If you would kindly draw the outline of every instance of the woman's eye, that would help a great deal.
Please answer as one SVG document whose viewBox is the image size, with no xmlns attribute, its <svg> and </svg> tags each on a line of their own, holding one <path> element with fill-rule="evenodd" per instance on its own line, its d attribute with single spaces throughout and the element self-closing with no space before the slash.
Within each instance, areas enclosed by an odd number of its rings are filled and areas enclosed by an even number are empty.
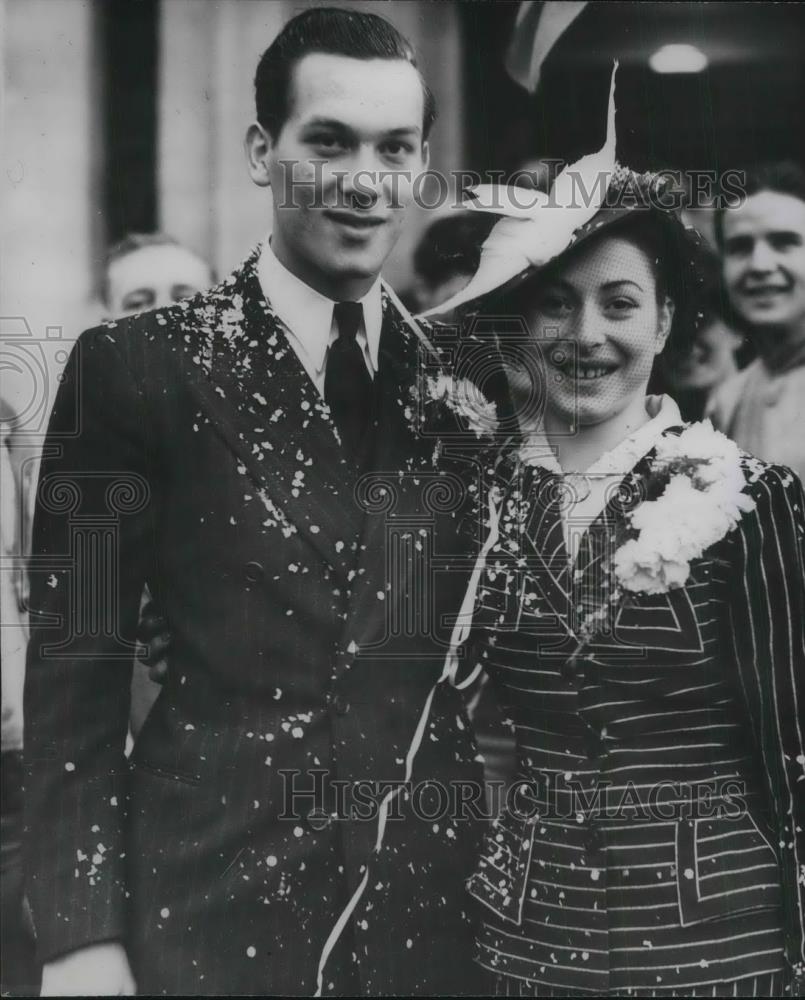
<svg viewBox="0 0 805 1000">
<path fill-rule="evenodd" d="M 615 312 L 626 312 L 638 307 L 637 303 L 633 300 L 629 298 L 620 296 L 608 302 L 608 307 Z"/>
</svg>

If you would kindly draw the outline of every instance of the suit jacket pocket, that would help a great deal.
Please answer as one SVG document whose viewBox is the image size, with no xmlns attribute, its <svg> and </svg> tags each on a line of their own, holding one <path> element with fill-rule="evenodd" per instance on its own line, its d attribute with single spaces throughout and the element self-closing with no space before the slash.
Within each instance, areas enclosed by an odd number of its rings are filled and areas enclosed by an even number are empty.
<svg viewBox="0 0 805 1000">
<path fill-rule="evenodd" d="M 720 918 L 742 911 L 781 907 L 782 894 L 778 859 L 769 841 L 749 812 L 744 811 L 738 818 L 698 819 L 677 823 L 676 834 L 677 881 L 680 918 L 683 926 Z"/>
<path fill-rule="evenodd" d="M 521 925 L 535 828 L 534 820 L 517 819 L 506 813 L 493 823 L 492 830 L 486 835 L 481 858 L 476 871 L 467 883 L 470 894 L 503 919 Z"/>
</svg>

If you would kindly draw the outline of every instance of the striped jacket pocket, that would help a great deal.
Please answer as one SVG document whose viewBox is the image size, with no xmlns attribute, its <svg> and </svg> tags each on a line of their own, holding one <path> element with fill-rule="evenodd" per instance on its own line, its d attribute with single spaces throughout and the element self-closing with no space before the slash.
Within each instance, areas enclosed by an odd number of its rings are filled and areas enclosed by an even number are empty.
<svg viewBox="0 0 805 1000">
<path fill-rule="evenodd" d="M 486 836 L 481 858 L 476 871 L 466 884 L 471 895 L 503 919 L 517 925 L 522 923 L 523 909 L 535 829 L 535 821 L 505 814 L 493 823 L 491 830 Z"/>
<path fill-rule="evenodd" d="M 749 812 L 744 811 L 738 818 L 698 819 L 677 823 L 676 835 L 677 880 L 680 920 L 683 926 L 724 917 L 740 911 L 775 908 L 782 906 L 782 895 L 779 865 L 775 851 Z"/>
</svg>

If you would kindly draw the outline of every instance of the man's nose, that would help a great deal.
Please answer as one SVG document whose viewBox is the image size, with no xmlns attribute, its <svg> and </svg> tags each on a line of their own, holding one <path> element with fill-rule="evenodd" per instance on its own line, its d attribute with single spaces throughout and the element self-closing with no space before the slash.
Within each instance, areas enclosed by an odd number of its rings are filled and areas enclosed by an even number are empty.
<svg viewBox="0 0 805 1000">
<path fill-rule="evenodd" d="M 342 189 L 345 200 L 356 207 L 363 208 L 371 208 L 377 203 L 382 185 L 381 164 L 373 149 L 366 146 L 359 146 L 348 166 L 347 172 L 343 180 Z"/>
<path fill-rule="evenodd" d="M 776 268 L 777 262 L 774 252 L 766 240 L 760 239 L 754 243 L 749 262 L 750 269 L 754 272 L 765 273 L 772 271 Z"/>
</svg>

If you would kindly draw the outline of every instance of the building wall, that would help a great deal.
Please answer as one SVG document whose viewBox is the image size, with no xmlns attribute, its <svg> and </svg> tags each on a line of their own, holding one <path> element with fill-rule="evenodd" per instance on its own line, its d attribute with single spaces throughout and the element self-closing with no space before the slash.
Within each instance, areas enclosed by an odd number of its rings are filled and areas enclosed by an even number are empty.
<svg viewBox="0 0 805 1000">
<path fill-rule="evenodd" d="M 31 394 L 53 393 L 55 373 L 63 362 L 66 352 L 57 346 L 60 335 L 69 341 L 98 314 L 92 300 L 96 260 L 101 253 L 98 179 L 102 164 L 99 139 L 93 8 L 89 0 L 2 0 L 2 58 L 5 83 L 2 150 L 0 258 L 0 333 L 3 339 L 3 395 L 18 412 L 31 411 Z M 44 370 L 38 360 L 46 358 Z"/>
<path fill-rule="evenodd" d="M 308 0 L 225 0 L 198 4 L 197 0 L 172 0 L 162 5 L 159 158 L 159 194 L 163 227 L 212 261 L 219 274 L 233 267 L 268 230 L 271 214 L 270 193 L 252 185 L 247 174 L 242 141 L 254 113 L 253 76 L 260 56 L 290 16 L 313 4 Z M 455 5 L 418 2 L 401 3 L 347 2 L 340 5 L 371 10 L 389 18 L 414 43 L 424 75 L 436 96 L 440 111 L 431 146 L 432 168 L 447 171 L 462 166 L 464 146 L 459 18 Z M 412 221 L 385 271 L 390 281 L 401 288 L 410 279 L 410 255 L 417 237 L 431 217 L 422 210 Z"/>
<path fill-rule="evenodd" d="M 42 409 L 30 399 L 44 395 L 50 404 L 71 340 L 103 315 L 96 294 L 105 252 L 105 227 L 101 180 L 103 176 L 102 79 L 98 10 L 107 0 L 0 0 L 3 39 L 0 57 L 5 81 L 2 155 L 0 257 L 0 328 L 3 338 L 3 394 L 18 412 Z M 159 13 L 158 164 L 157 187 L 161 227 L 209 259 L 220 275 L 236 265 L 268 230 L 271 216 L 270 193 L 251 184 L 245 165 L 243 138 L 253 114 L 252 80 L 259 57 L 290 16 L 311 4 L 311 0 L 162 0 Z M 455 4 L 423 2 L 347 2 L 343 5 L 377 11 L 390 19 L 414 42 L 423 72 L 436 95 L 440 111 L 431 144 L 433 169 L 448 171 L 463 165 L 464 147 L 459 18 Z M 410 252 L 432 213 L 416 213 L 386 269 L 387 278 L 400 289 L 410 281 Z"/>
</svg>

